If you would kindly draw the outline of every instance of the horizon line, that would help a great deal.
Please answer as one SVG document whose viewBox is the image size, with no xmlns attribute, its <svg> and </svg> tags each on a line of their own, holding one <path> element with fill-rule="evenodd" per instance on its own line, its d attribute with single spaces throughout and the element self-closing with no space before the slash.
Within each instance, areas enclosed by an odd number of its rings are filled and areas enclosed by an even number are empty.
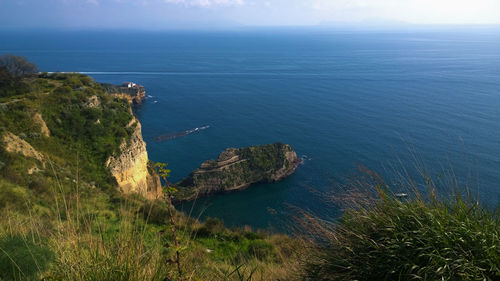
<svg viewBox="0 0 500 281">
<path fill-rule="evenodd" d="M 451 28 L 494 29 L 498 28 L 500 31 L 500 23 L 485 24 L 479 23 L 462 23 L 436 23 L 420 24 L 400 22 L 394 23 L 383 23 L 326 23 L 306 25 L 243 25 L 221 26 L 210 26 L 212 27 L 192 25 L 194 26 L 181 27 L 175 26 L 159 28 L 146 28 L 140 27 L 134 28 L 126 27 L 122 28 L 118 27 L 37 27 L 7 26 L 0 27 L 0 32 L 11 31 L 60 31 L 67 32 L 90 31 L 99 31 L 152 32 L 179 31 L 200 31 L 204 32 L 217 31 L 241 31 L 264 30 L 309 30 L 314 29 L 328 31 L 328 30 L 335 31 L 388 31 L 417 30 L 421 29 L 428 30 L 450 29 Z"/>
</svg>

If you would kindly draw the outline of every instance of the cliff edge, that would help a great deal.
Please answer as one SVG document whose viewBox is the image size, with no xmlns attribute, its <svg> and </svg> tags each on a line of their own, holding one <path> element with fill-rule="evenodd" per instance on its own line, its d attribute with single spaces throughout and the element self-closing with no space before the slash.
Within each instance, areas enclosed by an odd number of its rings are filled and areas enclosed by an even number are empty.
<svg viewBox="0 0 500 281">
<path fill-rule="evenodd" d="M 131 82 L 125 82 L 121 85 L 117 85 L 102 83 L 101 85 L 108 94 L 127 100 L 131 104 L 141 104 L 146 97 L 146 92 L 144 86 Z"/>
<path fill-rule="evenodd" d="M 37 86 L 33 88 L 28 87 L 12 94 L 6 93 L 0 96 L 0 172 L 17 183 L 27 186 L 50 187 L 55 180 L 68 189 L 78 186 L 108 190 L 117 188 L 124 193 L 137 193 L 149 199 L 155 199 L 161 196 L 162 189 L 159 178 L 150 167 L 145 143 L 142 137 L 141 124 L 133 115 L 132 104 L 140 103 L 146 94 L 143 87 L 131 82 L 118 86 L 109 86 L 124 95 L 114 94 L 88 76 L 76 73 L 42 73 L 28 78 L 29 83 Z"/>
<path fill-rule="evenodd" d="M 193 199 L 198 196 L 205 196 L 217 193 L 243 189 L 255 183 L 278 181 L 292 174 L 300 162 L 295 152 L 289 144 L 275 143 L 259 146 L 253 146 L 245 148 L 229 148 L 220 154 L 217 160 L 210 160 L 203 163 L 201 167 L 192 172 L 189 176 L 177 184 L 180 191 L 177 200 L 188 200 Z"/>
<path fill-rule="evenodd" d="M 106 165 L 117 182 L 120 191 L 126 194 L 137 193 L 149 199 L 157 199 L 161 197 L 162 193 L 162 189 L 159 177 L 154 173 L 153 169 L 149 167 L 149 161 L 145 143 L 142 137 L 141 125 L 139 121 L 134 117 L 127 127 L 133 127 L 133 133 L 128 141 L 124 140 L 120 146 L 120 151 L 119 155 L 108 158 Z"/>
</svg>

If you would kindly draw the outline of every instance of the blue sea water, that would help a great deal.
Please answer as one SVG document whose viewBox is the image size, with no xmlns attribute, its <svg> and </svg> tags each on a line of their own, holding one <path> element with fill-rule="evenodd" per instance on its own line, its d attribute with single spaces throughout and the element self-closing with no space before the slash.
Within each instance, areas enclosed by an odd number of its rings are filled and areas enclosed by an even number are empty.
<svg viewBox="0 0 500 281">
<path fill-rule="evenodd" d="M 215 196 L 182 206 L 187 211 L 193 209 L 193 215 L 221 217 L 228 225 L 249 225 L 283 230 L 294 206 L 326 216 L 337 216 L 339 211 L 327 205 L 310 190 L 329 191 L 338 181 L 353 174 L 359 164 L 378 172 L 390 182 L 395 178 L 395 169 L 407 168 L 411 175 L 418 175 L 415 166 L 423 165 L 431 177 L 438 178 L 443 168 L 453 170 L 459 182 L 470 184 L 487 204 L 494 206 L 500 197 L 500 32 L 495 30 L 370 32 L 345 32 L 321 30 L 282 31 L 246 31 L 235 32 L 168 32 L 158 33 L 120 32 L 35 32 L 1 33 L 0 53 L 13 53 L 27 57 L 45 71 L 74 71 L 87 73 L 100 82 L 115 83 L 132 81 L 145 85 L 149 98 L 135 111 L 141 121 L 150 159 L 168 163 L 172 171 L 171 181 L 180 180 L 206 160 L 216 158 L 226 147 L 239 147 L 276 142 L 289 143 L 305 161 L 294 175 L 278 183 L 257 185 L 240 192 Z M 155 136 L 204 127 L 210 127 L 164 142 L 154 142 Z"/>
</svg>

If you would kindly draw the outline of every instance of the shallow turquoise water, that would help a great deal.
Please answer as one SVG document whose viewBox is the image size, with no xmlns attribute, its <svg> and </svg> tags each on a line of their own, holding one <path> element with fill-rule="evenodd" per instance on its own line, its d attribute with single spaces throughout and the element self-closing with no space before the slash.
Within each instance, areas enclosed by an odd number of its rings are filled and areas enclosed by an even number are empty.
<svg viewBox="0 0 500 281">
<path fill-rule="evenodd" d="M 452 167 L 459 181 L 473 184 L 482 199 L 493 206 L 500 197 L 500 32 L 493 31 L 443 32 L 398 32 L 374 33 L 304 30 L 299 32 L 283 31 L 216 32 L 212 33 L 180 32 L 160 33 L 92 32 L 65 33 L 59 32 L 3 34 L 0 53 L 14 53 L 26 56 L 46 71 L 72 71 L 87 72 L 98 81 L 116 83 L 133 81 L 144 85 L 151 96 L 136 112 L 141 120 L 150 158 L 156 161 L 168 162 L 172 171 L 172 181 L 179 180 L 206 160 L 216 158 L 226 147 L 241 147 L 278 141 L 291 144 L 305 161 L 293 176 L 279 183 L 255 186 L 240 192 L 221 195 L 197 201 L 193 213 L 220 217 L 229 225 L 248 225 L 282 229 L 294 206 L 314 211 L 325 217 L 338 215 L 338 210 L 328 206 L 312 193 L 311 189 L 327 191 L 344 178 L 353 174 L 359 164 L 379 172 L 390 182 L 395 178 L 394 168 L 407 167 L 411 175 L 418 175 L 414 165 L 421 160 L 431 176 L 438 177 L 443 167 Z M 163 134 L 184 131 L 203 126 L 210 127 L 167 142 L 153 142 L 154 137 Z"/>
</svg>

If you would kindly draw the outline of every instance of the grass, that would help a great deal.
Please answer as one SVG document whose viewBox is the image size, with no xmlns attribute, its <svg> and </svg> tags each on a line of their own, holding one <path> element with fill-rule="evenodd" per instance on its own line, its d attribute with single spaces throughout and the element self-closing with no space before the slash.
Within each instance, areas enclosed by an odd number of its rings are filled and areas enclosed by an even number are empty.
<svg viewBox="0 0 500 281">
<path fill-rule="evenodd" d="M 384 182 L 377 179 L 378 183 L 374 184 L 367 183 L 347 194 L 341 203 L 347 203 L 347 210 L 337 223 L 326 223 L 307 213 L 300 223 L 307 229 L 314 229 L 314 245 L 304 264 L 303 280 L 500 280 L 500 217 L 494 211 L 484 208 L 475 200 L 457 194 L 453 197 L 439 198 L 434 191 L 435 187 L 432 181 L 427 181 L 429 189 L 428 195 L 424 197 L 416 189 L 407 197 L 399 197 L 390 192 Z"/>
<path fill-rule="evenodd" d="M 163 216 L 163 223 L 159 217 L 152 223 L 150 215 L 159 215 L 166 205 L 159 201 L 152 203 L 137 196 L 132 196 L 112 198 L 102 191 L 94 190 L 94 194 L 87 196 L 83 187 L 79 195 L 75 189 L 69 192 L 55 187 L 53 194 L 52 207 L 43 216 L 36 212 L 34 198 L 29 192 L 19 195 L 19 203 L 1 208 L 3 216 L 0 220 L 0 259 L 2 266 L 9 269 L 8 275 L 0 275 L 0 280 L 172 280 L 178 280 L 176 265 L 170 261 L 174 253 L 173 242 L 167 217 Z M 218 220 L 210 220 L 202 223 L 183 214 L 175 212 L 179 241 L 182 246 L 182 267 L 184 274 L 184 280 L 279 280 L 291 275 L 290 270 L 282 270 L 285 265 L 296 268 L 298 264 L 294 251 L 290 251 L 299 241 L 285 236 L 253 232 L 250 228 L 228 229 Z M 0 190 L 17 192 L 21 187 L 9 184 L 3 186 Z M 18 209 L 17 205 L 28 205 L 23 209 Z"/>
<path fill-rule="evenodd" d="M 54 257 L 52 251 L 47 246 L 42 243 L 37 243 L 28 237 L 16 235 L 12 236 L 5 236 L 0 241 L 0 247 L 1 251 L 0 260 L 0 279 L 11 280 L 36 280 L 37 272 L 47 270 L 48 266 Z"/>
</svg>

